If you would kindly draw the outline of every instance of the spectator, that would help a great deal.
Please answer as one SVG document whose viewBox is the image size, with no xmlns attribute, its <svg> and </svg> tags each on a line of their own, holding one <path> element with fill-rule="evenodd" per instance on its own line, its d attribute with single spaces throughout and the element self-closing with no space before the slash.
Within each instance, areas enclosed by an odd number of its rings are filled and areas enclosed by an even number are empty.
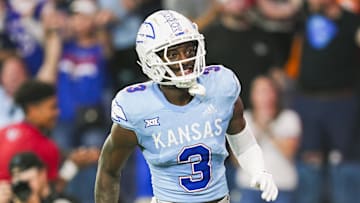
<svg viewBox="0 0 360 203">
<path fill-rule="evenodd" d="M 15 94 L 15 101 L 23 110 L 25 117 L 22 122 L 9 125 L 0 131 L 0 149 L 2 160 L 0 163 L 0 180 L 10 180 L 10 175 L 7 170 L 9 162 L 14 155 L 20 152 L 26 151 L 30 151 L 36 154 L 47 166 L 48 179 L 55 184 L 58 190 L 62 190 L 65 186 L 66 182 L 72 179 L 76 174 L 79 168 L 86 166 L 97 161 L 99 151 L 92 149 L 82 149 L 76 150 L 69 155 L 59 173 L 59 165 L 61 160 L 60 153 L 57 146 L 48 136 L 50 130 L 54 127 L 58 113 L 58 109 L 56 103 L 56 93 L 54 87 L 46 83 L 34 80 L 29 80 L 22 84 Z"/>
<path fill-rule="evenodd" d="M 223 64 L 228 67 L 232 67 L 235 73 L 238 75 L 242 82 L 242 87 L 241 96 L 243 100 L 245 108 L 249 108 L 249 97 L 248 93 L 250 88 L 251 81 L 259 74 L 265 74 L 277 67 L 281 67 L 282 63 L 279 51 L 277 45 L 273 43 L 270 35 L 257 27 L 254 26 L 247 16 L 249 9 L 253 6 L 253 2 L 250 0 L 230 0 L 225 3 L 224 2 L 222 11 L 217 22 L 207 28 L 204 32 L 206 38 L 207 48 L 207 62 L 210 64 Z"/>
<path fill-rule="evenodd" d="M 72 38 L 68 39 L 63 38 L 59 32 L 54 33 L 60 46 L 56 50 L 52 50 L 53 46 L 47 46 L 46 52 L 54 51 L 59 56 L 55 61 L 55 63 L 47 64 L 45 70 L 49 82 L 56 84 L 58 89 L 58 95 L 60 112 L 59 121 L 54 132 L 53 136 L 56 141 L 62 150 L 70 150 L 76 146 L 83 145 L 100 146 L 104 140 L 102 127 L 106 124 L 106 120 L 101 116 L 105 111 L 103 101 L 104 92 L 106 89 L 106 79 L 107 75 L 106 64 L 106 59 L 104 51 L 104 47 L 98 40 L 97 36 L 93 31 L 97 28 L 95 24 L 95 16 L 97 12 L 96 4 L 90 0 L 76 0 L 71 5 L 72 13 L 69 19 L 70 27 L 73 34 Z M 55 26 L 55 30 L 61 29 L 61 25 Z M 45 24 L 51 24 L 51 21 Z"/>
<path fill-rule="evenodd" d="M 11 56 L 6 58 L 5 58 L 0 68 L 0 84 L 1 82 L 0 91 L 0 106 L 2 107 L 2 111 L 0 111 L 0 126 L 1 128 L 7 125 L 22 121 L 24 117 L 23 111 L 15 104 L 13 99 L 15 92 L 19 87 L 21 85 L 28 79 L 28 74 L 27 74 L 25 65 L 22 59 L 17 56 Z"/>
<path fill-rule="evenodd" d="M 360 179 L 357 174 L 351 171 L 359 171 L 358 167 L 354 167 L 349 161 L 353 160 L 351 149 L 356 135 L 355 131 L 358 126 L 358 120 L 359 102 L 356 96 L 356 85 L 359 80 L 358 73 L 359 62 L 358 57 L 360 41 L 360 17 L 344 9 L 334 0 L 307 0 L 304 9 L 306 14 L 305 22 L 298 42 L 300 46 L 299 53 L 298 69 L 293 68 L 292 75 L 295 79 L 297 95 L 294 99 L 294 107 L 301 117 L 303 125 L 303 135 L 299 155 L 299 189 L 298 202 L 305 203 L 315 203 L 320 202 L 329 197 L 333 203 L 346 202 L 351 202 L 359 198 L 359 192 L 351 192 L 360 190 L 360 184 L 347 179 Z M 329 195 L 321 196 L 325 191 L 331 191 Z M 323 187 L 325 183 L 330 183 L 329 188 Z M 344 188 L 353 188 L 349 190 Z"/>
<path fill-rule="evenodd" d="M 273 174 L 273 178 L 279 189 L 279 198 L 274 202 L 289 203 L 294 203 L 294 194 L 297 184 L 297 173 L 294 161 L 301 131 L 301 126 L 300 119 L 296 112 L 289 109 L 282 108 L 281 103 L 281 98 L 279 90 L 275 82 L 270 78 L 266 76 L 257 76 L 251 86 L 251 108 L 245 111 L 245 117 L 248 124 L 250 125 L 259 144 L 263 150 L 265 164 L 269 172 Z M 239 170 L 238 177 L 238 182 L 241 188 L 241 203 L 259 203 L 263 202 L 256 190 L 252 189 L 247 186 L 248 181 L 247 176 L 243 171 Z"/>
<path fill-rule="evenodd" d="M 45 202 L 54 203 L 58 201 L 65 201 L 71 203 L 76 203 L 76 200 L 64 194 L 58 193 L 51 185 L 47 178 L 47 168 L 40 158 L 33 153 L 29 152 L 23 152 L 15 155 L 11 160 L 9 166 L 9 172 L 11 173 L 13 197 L 14 202 L 29 203 L 36 203 Z"/>
<path fill-rule="evenodd" d="M 22 110 L 15 105 L 13 101 L 14 93 L 21 84 L 30 78 L 28 68 L 24 60 L 20 56 L 13 54 L 9 55 L 4 57 L 2 62 L 0 64 L 0 94 L 3 110 L 0 114 L 0 127 L 16 122 L 23 120 L 23 114 Z M 51 72 L 51 67 L 57 63 L 59 52 L 58 50 L 60 46 L 58 40 L 53 32 L 49 32 L 49 30 L 53 30 L 54 23 L 59 25 L 59 22 L 53 20 L 51 25 L 45 25 L 46 35 L 46 39 L 47 53 L 42 65 L 37 73 L 34 77 L 42 81 L 53 81 L 53 76 L 48 72 Z"/>
<path fill-rule="evenodd" d="M 47 17 L 45 16 L 52 11 L 52 5 L 45 0 L 8 0 L 7 3 L 7 10 L 5 18 L 5 32 L 9 35 L 10 39 L 15 45 L 20 55 L 24 60 L 31 76 L 35 76 L 40 67 L 43 62 L 43 50 L 42 46 L 44 33 L 42 27 L 42 19 Z"/>
<path fill-rule="evenodd" d="M 48 130 L 54 127 L 58 111 L 56 104 L 56 93 L 54 87 L 37 81 L 26 81 L 15 94 L 15 100 L 22 108 L 25 114 L 24 122 L 10 125 L 0 131 L 0 140 L 2 159 L 0 166 L 0 179 L 4 179 L 9 180 L 10 178 L 7 168 L 11 158 L 17 153 L 23 151 L 31 151 L 37 154 L 46 164 L 48 168 L 48 177 L 50 181 L 56 180 L 58 176 L 58 171 L 60 160 L 60 154 L 56 145 L 56 144 L 45 135 Z"/>
<path fill-rule="evenodd" d="M 114 81 L 114 87 L 115 91 L 129 84 L 146 80 L 146 78 L 141 72 L 141 70 L 136 63 L 137 59 L 135 51 L 135 42 L 138 29 L 142 23 L 143 17 L 139 10 L 142 6 L 142 3 L 147 0 L 140 0 L 136 1 L 132 0 L 99 0 L 99 4 L 102 10 L 112 13 L 112 16 L 110 30 L 112 37 L 112 43 L 114 47 L 114 53 L 110 60 L 109 65 L 112 74 L 111 74 Z"/>
<path fill-rule="evenodd" d="M 268 33 L 269 37 L 273 43 L 277 45 L 278 49 L 280 52 L 279 56 L 281 61 L 286 61 L 289 52 L 291 47 L 292 39 L 299 21 L 302 17 L 301 12 L 301 0 L 256 0 L 256 6 L 252 7 L 249 13 L 249 17 L 253 23 Z M 276 80 L 281 86 L 282 89 L 287 88 L 284 79 L 284 75 L 282 71 L 276 72 L 271 72 Z"/>
<path fill-rule="evenodd" d="M 52 23 L 53 19 L 44 20 L 45 27 L 50 27 L 49 39 L 46 48 L 46 55 L 55 59 L 46 64 L 43 73 L 44 77 L 48 78 L 50 83 L 56 84 L 58 91 L 58 97 L 60 113 L 58 122 L 52 135 L 54 139 L 59 146 L 65 153 L 79 146 L 94 147 L 98 150 L 105 139 L 105 127 L 110 121 L 105 119 L 105 105 L 106 101 L 104 97 L 107 90 L 107 81 L 108 73 L 106 67 L 106 62 L 108 55 L 106 45 L 99 38 L 99 33 L 103 38 L 106 33 L 106 25 L 110 17 L 107 13 L 99 12 L 96 3 L 91 0 L 75 0 L 70 4 L 71 14 L 68 19 L 69 28 L 71 34 L 70 38 L 65 38 L 62 34 L 63 25 L 59 22 Z M 95 181 L 96 165 L 94 164 L 79 173 L 68 185 L 68 191 L 75 194 L 78 199 L 84 202 L 93 202 L 93 186 L 92 182 Z M 51 42 L 59 47 L 50 46 Z M 52 52 L 56 54 L 49 54 Z"/>
</svg>

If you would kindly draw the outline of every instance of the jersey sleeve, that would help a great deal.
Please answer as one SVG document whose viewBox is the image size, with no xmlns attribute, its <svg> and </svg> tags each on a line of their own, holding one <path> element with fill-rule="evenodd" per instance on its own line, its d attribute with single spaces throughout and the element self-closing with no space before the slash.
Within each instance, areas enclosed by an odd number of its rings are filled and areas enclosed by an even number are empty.
<svg viewBox="0 0 360 203">
<path fill-rule="evenodd" d="M 237 77 L 232 70 L 229 69 L 221 65 L 216 65 L 212 66 L 209 66 L 205 69 L 204 74 L 206 79 L 205 82 L 210 94 L 219 96 L 220 97 L 225 99 L 226 103 L 231 104 L 235 103 L 236 99 L 239 97 L 241 90 L 241 86 L 239 81 Z"/>
<path fill-rule="evenodd" d="M 152 90 L 152 81 L 147 81 L 149 82 L 140 83 L 128 86 L 121 90 L 115 97 L 112 102 L 111 113 L 111 117 L 113 122 L 119 125 L 124 128 L 131 130 L 137 133 L 140 125 L 141 127 L 144 123 L 144 118 L 150 113 L 158 110 L 162 106 L 156 103 L 156 98 Z"/>
<path fill-rule="evenodd" d="M 228 95 L 226 95 L 232 103 L 235 103 L 239 96 L 241 91 L 241 87 L 239 79 L 237 77 L 232 70 L 228 69 L 225 69 L 225 72 L 227 73 L 223 74 L 227 77 L 222 80 L 226 81 L 224 84 L 224 91 L 228 93 Z"/>
<path fill-rule="evenodd" d="M 118 124 L 122 127 L 127 129 L 134 130 L 135 128 L 133 123 L 132 122 L 131 109 L 134 107 L 129 104 L 129 101 L 130 97 L 127 97 L 126 91 L 121 90 L 112 101 L 111 112 L 111 118 L 114 123 Z"/>
</svg>

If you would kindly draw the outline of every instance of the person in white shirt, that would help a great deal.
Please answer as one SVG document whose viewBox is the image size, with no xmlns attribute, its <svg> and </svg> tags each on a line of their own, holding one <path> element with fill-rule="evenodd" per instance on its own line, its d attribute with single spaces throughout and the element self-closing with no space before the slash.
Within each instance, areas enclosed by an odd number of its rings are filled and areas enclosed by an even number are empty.
<svg viewBox="0 0 360 203">
<path fill-rule="evenodd" d="M 281 108 L 279 91 L 274 81 L 265 76 L 260 76 L 254 79 L 251 88 L 251 108 L 244 112 L 244 116 L 248 124 L 252 129 L 257 140 L 263 151 L 264 158 L 266 167 L 273 176 L 275 182 L 278 186 L 279 190 L 279 198 L 274 202 L 281 203 L 289 203 L 293 202 L 293 192 L 296 188 L 297 184 L 297 172 L 293 161 L 297 148 L 301 131 L 301 124 L 300 119 L 295 111 L 288 109 Z M 237 181 L 241 189 L 241 203 L 257 203 L 264 202 L 258 196 L 258 191 L 254 190 L 247 186 L 248 176 L 239 168 L 237 176 Z"/>
</svg>

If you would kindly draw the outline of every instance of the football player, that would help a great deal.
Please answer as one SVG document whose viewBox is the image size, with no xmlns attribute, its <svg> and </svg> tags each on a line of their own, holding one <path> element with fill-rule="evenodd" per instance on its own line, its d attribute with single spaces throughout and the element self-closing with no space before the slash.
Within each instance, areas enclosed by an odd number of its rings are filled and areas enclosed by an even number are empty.
<svg viewBox="0 0 360 203">
<path fill-rule="evenodd" d="M 243 169 L 251 176 L 251 186 L 258 188 L 262 191 L 261 197 L 267 201 L 275 201 L 278 191 L 271 175 L 266 171 L 261 151 L 243 117 L 243 106 L 239 96 L 241 88 L 238 79 L 230 69 L 220 65 L 206 66 L 205 61 L 205 48 L 203 35 L 198 32 L 197 26 L 184 16 L 176 12 L 168 10 L 162 10 L 154 13 L 147 18 L 139 29 L 136 44 L 136 49 L 143 72 L 149 77 L 151 81 L 130 86 L 123 89 L 117 94 L 112 103 L 112 117 L 113 123 L 110 134 L 103 147 L 99 164 L 95 192 L 96 203 L 102 203 L 117 202 L 119 197 L 119 181 L 121 169 L 136 146 L 140 147 L 149 166 L 152 177 L 152 184 L 154 195 L 152 203 L 186 202 L 229 203 L 229 194 L 225 174 L 224 160 L 229 155 L 224 142 L 228 141 L 232 150 Z"/>
</svg>

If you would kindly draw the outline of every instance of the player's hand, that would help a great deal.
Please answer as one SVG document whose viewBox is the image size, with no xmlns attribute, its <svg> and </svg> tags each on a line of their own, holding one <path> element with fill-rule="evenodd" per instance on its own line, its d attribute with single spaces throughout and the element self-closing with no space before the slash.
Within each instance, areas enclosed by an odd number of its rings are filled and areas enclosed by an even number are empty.
<svg viewBox="0 0 360 203">
<path fill-rule="evenodd" d="M 273 180 L 272 175 L 266 172 L 261 172 L 254 176 L 251 181 L 250 186 L 254 188 L 258 189 L 262 191 L 261 198 L 266 201 L 268 202 L 273 201 L 275 201 L 278 195 L 278 189 Z"/>
</svg>

